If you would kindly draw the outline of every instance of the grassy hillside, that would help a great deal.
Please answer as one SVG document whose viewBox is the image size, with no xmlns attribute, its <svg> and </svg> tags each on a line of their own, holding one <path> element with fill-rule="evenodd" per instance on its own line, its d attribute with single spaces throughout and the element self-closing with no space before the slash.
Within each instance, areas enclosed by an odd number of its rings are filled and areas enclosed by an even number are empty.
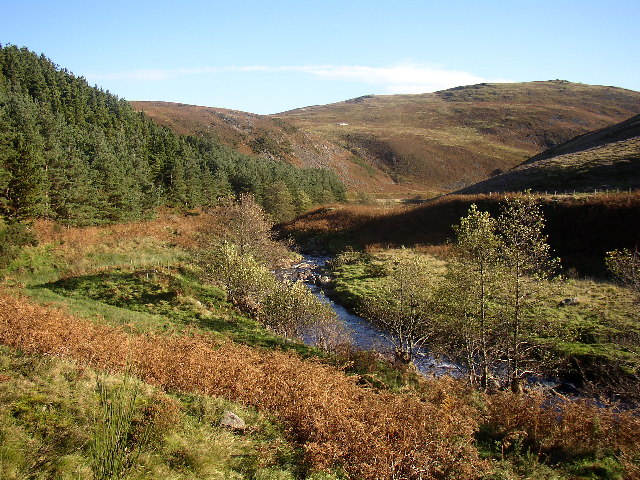
<svg viewBox="0 0 640 480">
<path fill-rule="evenodd" d="M 636 189 L 640 187 L 640 114 L 613 126 L 580 136 L 537 155 L 509 171 L 463 189 L 458 193 L 481 193 L 531 190 L 536 191 L 564 192 L 573 190 L 579 192 L 610 189 L 617 190 Z"/>
<path fill-rule="evenodd" d="M 496 215 L 504 196 L 495 195 L 458 195 L 444 196 L 420 206 L 391 208 L 384 208 L 364 206 L 336 206 L 316 209 L 284 226 L 284 233 L 294 235 L 300 243 L 311 248 L 330 248 L 341 249 L 346 245 L 363 246 L 427 246 L 441 250 L 454 236 L 452 226 L 465 216 L 471 204 L 475 202 L 480 210 L 486 210 Z M 546 232 L 555 255 L 561 257 L 563 266 L 587 274 L 604 272 L 604 258 L 607 251 L 619 248 L 636 248 L 640 237 L 640 194 L 636 192 L 629 194 L 604 194 L 587 196 L 563 197 L 543 196 L 539 198 L 546 220 Z"/>
<path fill-rule="evenodd" d="M 388 174 L 370 165 L 346 149 L 321 136 L 305 131 L 282 119 L 231 110 L 166 102 L 135 101 L 130 102 L 135 109 L 142 111 L 161 125 L 170 127 L 179 134 L 212 137 L 248 155 L 257 155 L 276 160 L 284 160 L 297 166 L 333 169 L 350 188 L 357 190 L 376 191 L 386 190 L 398 191 Z M 399 190 L 403 192 L 410 191 L 406 187 Z"/>
<path fill-rule="evenodd" d="M 422 184 L 449 190 L 482 180 L 498 169 L 505 170 L 548 148 L 581 134 L 621 121 L 640 111 L 640 93 L 612 87 L 594 86 L 557 81 L 511 84 L 482 84 L 419 95 L 369 96 L 334 104 L 293 110 L 276 116 L 313 133 L 323 136 L 363 157 L 373 164 L 387 169 L 399 178 L 416 180 Z"/>
<path fill-rule="evenodd" d="M 581 134 L 618 122 L 640 112 L 640 93 L 618 88 L 577 84 L 563 81 L 510 84 L 482 84 L 417 95 L 366 96 L 330 105 L 307 107 L 271 116 L 263 116 L 221 109 L 160 102 L 132 102 L 135 109 L 142 110 L 153 119 L 181 133 L 213 136 L 245 153 L 257 153 L 270 158 L 280 158 L 299 165 L 328 167 L 336 171 L 351 189 L 406 198 L 414 194 L 450 191 L 482 180 L 499 170 L 506 170 L 543 151 Z"/>
</svg>

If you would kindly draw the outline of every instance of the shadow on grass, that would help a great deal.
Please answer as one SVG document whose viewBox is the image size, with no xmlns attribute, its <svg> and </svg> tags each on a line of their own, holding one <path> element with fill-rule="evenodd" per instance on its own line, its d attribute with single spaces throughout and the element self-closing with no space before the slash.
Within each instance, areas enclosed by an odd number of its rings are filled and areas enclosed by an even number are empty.
<svg viewBox="0 0 640 480">
<path fill-rule="evenodd" d="M 95 314 L 100 308 L 91 313 L 86 304 L 87 300 L 123 309 L 132 312 L 140 312 L 157 316 L 162 320 L 154 324 L 146 321 L 143 327 L 144 331 L 164 332 L 196 327 L 204 332 L 216 332 L 239 343 L 270 349 L 294 351 L 304 357 L 319 356 L 321 351 L 289 339 L 274 334 L 267 330 L 257 321 L 238 313 L 233 306 L 225 301 L 223 292 L 216 287 L 204 285 L 185 276 L 153 270 L 137 270 L 133 271 L 113 270 L 94 274 L 66 278 L 32 287 L 35 290 L 47 290 L 70 300 L 83 300 L 85 313 Z M 168 329 L 169 324 L 176 328 Z"/>
</svg>

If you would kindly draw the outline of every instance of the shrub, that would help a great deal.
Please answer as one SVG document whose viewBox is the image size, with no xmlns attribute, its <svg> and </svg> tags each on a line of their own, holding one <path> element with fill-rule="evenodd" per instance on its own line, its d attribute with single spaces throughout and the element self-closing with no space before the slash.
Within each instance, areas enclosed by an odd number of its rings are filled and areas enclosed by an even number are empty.
<svg viewBox="0 0 640 480">
<path fill-rule="evenodd" d="M 17 257 L 23 247 L 29 245 L 36 245 L 37 241 L 36 237 L 27 224 L 16 222 L 12 222 L 5 225 L 0 224 L 0 269 L 5 268 Z"/>
</svg>

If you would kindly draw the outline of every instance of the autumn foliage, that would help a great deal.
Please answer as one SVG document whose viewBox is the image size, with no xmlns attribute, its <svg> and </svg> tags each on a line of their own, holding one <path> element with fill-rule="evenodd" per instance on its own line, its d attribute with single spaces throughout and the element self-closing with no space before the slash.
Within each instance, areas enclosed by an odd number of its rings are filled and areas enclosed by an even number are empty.
<svg viewBox="0 0 640 480">
<path fill-rule="evenodd" d="M 170 390 L 197 392 L 224 397 L 273 413 L 284 422 L 291 437 L 303 444 L 309 466 L 316 469 L 341 468 L 356 478 L 372 479 L 399 478 L 477 478 L 485 468 L 473 445 L 473 435 L 477 426 L 468 409 L 452 396 L 444 394 L 426 402 L 414 396 L 375 392 L 357 386 L 355 379 L 330 366 L 303 360 L 293 354 L 253 349 L 228 342 L 220 343 L 203 336 L 132 335 L 116 328 L 72 317 L 62 312 L 31 304 L 22 299 L 0 293 L 0 342 L 27 352 L 66 356 L 109 370 L 122 370 L 128 363 L 143 380 Z"/>
</svg>

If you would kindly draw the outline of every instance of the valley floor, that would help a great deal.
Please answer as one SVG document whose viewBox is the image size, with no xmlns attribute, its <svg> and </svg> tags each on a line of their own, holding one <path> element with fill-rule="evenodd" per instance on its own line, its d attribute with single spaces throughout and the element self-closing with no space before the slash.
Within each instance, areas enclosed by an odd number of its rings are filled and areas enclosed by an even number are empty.
<svg viewBox="0 0 640 480">
<path fill-rule="evenodd" d="M 453 379 L 428 380 L 370 353 L 337 346 L 332 353 L 309 347 L 296 340 L 280 336 L 232 304 L 221 286 L 204 281 L 196 260 L 203 247 L 202 238 L 222 234 L 225 228 L 215 212 L 185 217 L 167 213 L 153 221 L 69 230 L 43 221 L 35 226 L 40 245 L 27 247 L 5 270 L 0 296 L 0 404 L 0 470 L 2 478 L 116 478 L 105 462 L 118 460 L 127 478 L 246 478 L 250 479 L 413 478 L 631 478 L 638 474 L 640 454 L 639 417 L 579 401 L 559 404 L 552 410 L 540 394 L 516 395 L 506 392 L 484 395 Z M 247 427 L 233 431 L 219 425 L 225 410 L 232 410 L 245 419 Z M 104 416 L 107 404 L 119 404 L 118 419 Z M 26 458 L 23 453 L 27 447 L 38 454 Z"/>
</svg>

